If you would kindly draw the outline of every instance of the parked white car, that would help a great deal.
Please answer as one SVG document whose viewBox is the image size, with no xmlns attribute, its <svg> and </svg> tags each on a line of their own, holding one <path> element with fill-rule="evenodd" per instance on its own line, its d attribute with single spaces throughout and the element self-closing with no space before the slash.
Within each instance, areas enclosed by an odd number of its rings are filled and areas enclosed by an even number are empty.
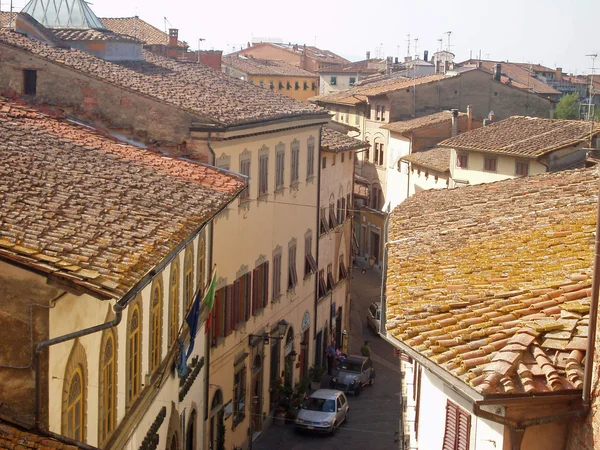
<svg viewBox="0 0 600 450">
<path fill-rule="evenodd" d="M 295 423 L 296 430 L 319 432 L 334 434 L 340 425 L 348 420 L 349 414 L 349 407 L 347 398 L 343 392 L 337 390 L 327 389 L 319 389 L 312 394 L 306 399 L 297 415 Z"/>
<path fill-rule="evenodd" d="M 379 334 L 381 318 L 381 302 L 374 302 L 368 307 L 367 318 L 367 323 L 372 330 L 377 334 Z"/>
</svg>

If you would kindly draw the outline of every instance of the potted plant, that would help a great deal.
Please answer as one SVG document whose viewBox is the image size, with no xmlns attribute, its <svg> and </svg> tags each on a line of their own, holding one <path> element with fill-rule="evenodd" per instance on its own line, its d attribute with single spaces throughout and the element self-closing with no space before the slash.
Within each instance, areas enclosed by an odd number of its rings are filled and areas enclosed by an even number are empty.
<svg viewBox="0 0 600 450">
<path fill-rule="evenodd" d="M 325 367 L 318 365 L 313 365 L 309 370 L 310 388 L 313 392 L 320 388 L 323 376 L 325 372 Z"/>
</svg>

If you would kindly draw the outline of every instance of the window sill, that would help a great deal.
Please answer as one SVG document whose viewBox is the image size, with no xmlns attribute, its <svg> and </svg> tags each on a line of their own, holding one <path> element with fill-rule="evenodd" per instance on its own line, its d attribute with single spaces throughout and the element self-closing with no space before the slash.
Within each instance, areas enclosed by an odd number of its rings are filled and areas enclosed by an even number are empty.
<svg viewBox="0 0 600 450">
<path fill-rule="evenodd" d="M 245 209 L 249 209 L 251 202 L 252 201 L 248 198 L 244 198 L 246 199 L 240 199 L 239 202 L 238 207 L 241 208 Z"/>
<path fill-rule="evenodd" d="M 257 199 L 257 203 L 264 202 L 264 203 L 268 202 L 268 193 L 263 193 L 259 195 Z"/>
<path fill-rule="evenodd" d="M 284 186 L 278 186 L 274 192 L 275 195 L 283 195 L 285 190 Z"/>
<path fill-rule="evenodd" d="M 298 191 L 299 189 L 300 182 L 298 181 L 296 181 L 292 183 L 289 188 L 290 188 L 290 191 Z"/>
<path fill-rule="evenodd" d="M 305 281 L 310 278 L 311 278 L 311 276 L 316 272 L 312 272 L 312 271 L 304 275 L 303 280 Z"/>
<path fill-rule="evenodd" d="M 312 183 L 310 184 L 314 183 L 315 178 L 316 179 L 315 175 L 309 175 L 311 176 L 307 177 L 306 182 L 308 183 Z"/>
</svg>

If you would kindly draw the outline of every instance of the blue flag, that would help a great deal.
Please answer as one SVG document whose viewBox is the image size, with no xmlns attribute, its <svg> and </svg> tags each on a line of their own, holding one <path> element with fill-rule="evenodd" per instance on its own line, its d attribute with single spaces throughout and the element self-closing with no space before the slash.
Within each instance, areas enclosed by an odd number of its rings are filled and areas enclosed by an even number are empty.
<svg viewBox="0 0 600 450">
<path fill-rule="evenodd" d="M 178 360 L 177 369 L 178 375 L 181 379 L 182 378 L 186 376 L 188 371 L 187 363 L 187 359 L 185 350 L 185 346 L 183 341 L 180 337 L 178 340 L 180 347 L 179 362 Z"/>
<path fill-rule="evenodd" d="M 191 354 L 193 349 L 198 326 L 201 304 L 200 300 L 201 296 L 200 288 L 198 291 L 194 299 L 191 310 L 189 312 L 186 321 L 190 329 L 190 342 L 186 356 L 186 360 Z"/>
</svg>

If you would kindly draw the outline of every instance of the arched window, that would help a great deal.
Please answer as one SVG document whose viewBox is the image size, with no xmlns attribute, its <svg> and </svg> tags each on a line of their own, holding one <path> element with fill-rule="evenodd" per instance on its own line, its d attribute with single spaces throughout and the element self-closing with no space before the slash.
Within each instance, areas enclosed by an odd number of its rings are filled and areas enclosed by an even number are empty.
<svg viewBox="0 0 600 450">
<path fill-rule="evenodd" d="M 99 403 L 100 401 L 99 416 L 100 421 L 99 428 L 99 442 L 103 443 L 110 434 L 114 430 L 116 422 L 116 370 L 115 363 L 116 359 L 115 355 L 116 351 L 115 347 L 116 341 L 113 329 L 104 332 L 101 350 L 100 361 L 100 382 Z"/>
<path fill-rule="evenodd" d="M 185 304 L 184 315 L 190 309 L 194 294 L 194 273 L 193 248 L 190 244 L 185 252 L 184 271 L 184 306 Z"/>
<path fill-rule="evenodd" d="M 138 395 L 141 389 L 141 325 L 142 321 L 141 314 L 141 309 L 139 303 L 132 306 L 130 314 L 128 333 L 128 367 L 127 400 L 129 405 Z"/>
<path fill-rule="evenodd" d="M 163 302 L 162 285 L 159 281 L 153 286 L 151 303 L 150 330 L 150 341 L 151 345 L 150 358 L 150 372 L 153 373 L 158 367 L 161 361 L 162 339 L 162 315 L 163 317 L 162 306 Z"/>
<path fill-rule="evenodd" d="M 198 285 L 201 292 L 200 294 L 203 295 L 203 290 L 205 282 L 205 278 L 206 274 L 205 272 L 206 256 L 206 234 L 203 230 L 200 235 L 198 247 Z"/>
<path fill-rule="evenodd" d="M 177 261 L 173 261 L 171 267 L 169 297 L 169 341 L 172 345 L 177 339 L 179 327 L 179 265 Z"/>
<path fill-rule="evenodd" d="M 82 441 L 83 435 L 83 378 L 81 369 L 77 367 L 69 383 L 67 413 L 67 436 L 78 441 Z"/>
</svg>

